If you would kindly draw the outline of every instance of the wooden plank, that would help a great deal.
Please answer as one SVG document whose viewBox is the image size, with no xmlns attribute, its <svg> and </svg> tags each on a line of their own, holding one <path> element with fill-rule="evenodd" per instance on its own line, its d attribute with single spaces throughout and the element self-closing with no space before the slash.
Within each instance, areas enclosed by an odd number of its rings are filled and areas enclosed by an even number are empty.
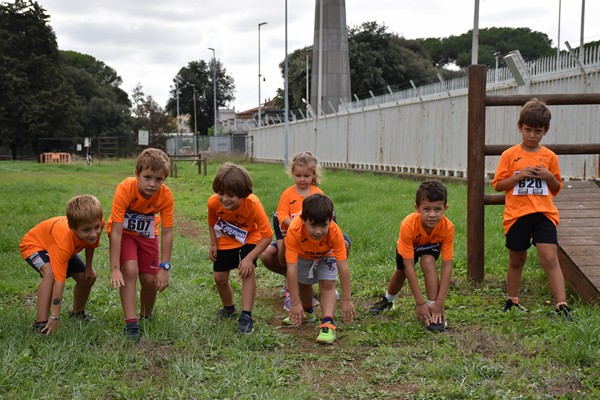
<svg viewBox="0 0 600 400">
<path fill-rule="evenodd" d="M 600 218 L 565 218 L 561 213 L 561 218 L 559 226 L 562 227 L 600 227 Z"/>
<path fill-rule="evenodd" d="M 571 235 L 567 236 L 562 234 L 559 226 L 558 239 L 560 247 L 565 247 L 571 245 L 583 245 L 596 246 L 600 245 L 598 237 L 582 237 L 579 235 Z"/>
<path fill-rule="evenodd" d="M 600 293 L 598 289 L 599 286 L 586 277 L 572 260 L 567 256 L 563 250 L 559 248 L 558 255 L 561 268 L 566 281 L 580 297 L 585 302 L 591 302 L 600 303 Z"/>
<path fill-rule="evenodd" d="M 563 209 L 576 209 L 581 210 L 594 209 L 598 209 L 600 206 L 598 202 L 586 201 L 582 201 L 577 203 L 571 202 L 560 202 L 555 200 L 555 204 L 559 210 L 559 211 Z"/>
<path fill-rule="evenodd" d="M 562 209 L 564 208 L 556 206 L 559 210 L 561 220 L 566 219 L 581 219 L 596 218 L 600 218 L 600 207 L 597 209 L 589 209 L 582 213 L 582 210 L 574 209 Z"/>
</svg>

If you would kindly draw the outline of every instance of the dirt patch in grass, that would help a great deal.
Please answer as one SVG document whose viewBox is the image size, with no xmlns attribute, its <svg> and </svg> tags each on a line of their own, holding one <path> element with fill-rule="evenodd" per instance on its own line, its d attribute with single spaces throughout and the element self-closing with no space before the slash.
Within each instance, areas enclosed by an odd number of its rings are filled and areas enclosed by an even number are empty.
<svg viewBox="0 0 600 400">
<path fill-rule="evenodd" d="M 210 243 L 210 237 L 208 233 L 207 225 L 192 221 L 184 216 L 177 214 L 175 214 L 174 222 L 175 220 L 174 228 L 177 233 L 187 237 L 191 239 L 195 240 L 202 245 L 208 246 Z"/>
</svg>

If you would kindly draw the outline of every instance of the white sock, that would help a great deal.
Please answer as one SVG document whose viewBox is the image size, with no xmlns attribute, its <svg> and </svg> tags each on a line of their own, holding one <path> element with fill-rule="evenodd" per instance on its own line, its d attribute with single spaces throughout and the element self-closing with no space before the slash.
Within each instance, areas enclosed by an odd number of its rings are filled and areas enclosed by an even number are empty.
<svg viewBox="0 0 600 400">
<path fill-rule="evenodd" d="M 397 295 L 392 295 L 388 293 L 386 293 L 385 297 L 388 301 L 389 302 L 393 302 Z"/>
</svg>

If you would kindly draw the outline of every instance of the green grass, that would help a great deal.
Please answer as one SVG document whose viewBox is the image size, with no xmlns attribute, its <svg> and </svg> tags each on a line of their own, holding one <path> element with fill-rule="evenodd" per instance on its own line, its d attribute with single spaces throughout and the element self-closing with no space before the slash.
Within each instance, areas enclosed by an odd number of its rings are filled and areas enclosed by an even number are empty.
<svg viewBox="0 0 600 400">
<path fill-rule="evenodd" d="M 233 321 L 218 321 L 213 316 L 221 306 L 213 281 L 207 246 L 206 203 L 218 164 L 209 161 L 207 177 L 197 175 L 195 167 L 179 162 L 179 177 L 166 180 L 175 195 L 177 224 L 170 287 L 158 296 L 155 320 L 144 324 L 145 335 L 139 344 L 122 338 L 122 313 L 118 291 L 108 287 L 108 239 L 104 236 L 94 262 L 98 277 L 87 308 L 97 319 L 88 325 L 64 319 L 61 331 L 45 338 L 29 333 L 35 314 L 36 289 L 40 279 L 20 257 L 17 246 L 25 232 L 42 219 L 63 214 L 67 199 L 84 192 L 98 196 L 108 217 L 115 185 L 133 172 L 133 160 L 96 162 L 91 168 L 80 165 L 43 165 L 25 162 L 0 162 L 0 206 L 5 222 L 0 234 L 0 345 L 1 351 L 0 399 L 50 398 L 117 399 L 179 398 L 192 399 L 309 399 L 318 398 L 355 399 L 469 399 L 600 398 L 600 308 L 582 304 L 571 291 L 569 301 L 576 310 L 577 320 L 569 324 L 552 317 L 551 294 L 535 253 L 531 254 L 524 272 L 521 300 L 532 311 L 525 315 L 500 312 L 500 303 L 505 297 L 506 253 L 501 225 L 502 207 L 486 206 L 485 280 L 475 285 L 466 278 L 466 184 L 448 183 L 450 206 L 446 214 L 456 225 L 455 255 L 452 284 L 447 301 L 448 332 L 432 335 L 417 323 L 409 287 L 402 290 L 397 309 L 375 318 L 366 311 L 384 292 L 394 266 L 394 252 L 400 220 L 413 209 L 415 190 L 419 182 L 388 176 L 342 171 L 325 171 L 322 189 L 333 198 L 340 226 L 352 239 L 351 263 L 353 299 L 358 315 L 353 325 L 342 324 L 338 313 L 338 341 L 328 348 L 314 344 L 318 327 L 283 328 L 282 300 L 276 296 L 284 280 L 259 265 L 254 335 L 240 336 Z M 253 178 L 256 192 L 269 215 L 274 211 L 281 191 L 293 183 L 280 165 L 244 163 Z M 68 280 L 65 292 L 65 309 L 72 303 L 72 281 Z M 233 281 L 238 308 L 240 301 L 240 282 Z"/>
</svg>

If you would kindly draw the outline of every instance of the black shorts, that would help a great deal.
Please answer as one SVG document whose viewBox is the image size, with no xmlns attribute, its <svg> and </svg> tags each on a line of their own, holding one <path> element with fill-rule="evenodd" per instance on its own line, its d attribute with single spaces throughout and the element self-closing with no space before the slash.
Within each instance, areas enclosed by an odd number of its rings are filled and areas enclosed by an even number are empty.
<svg viewBox="0 0 600 400">
<path fill-rule="evenodd" d="M 213 272 L 226 272 L 238 268 L 239 265 L 242 259 L 246 257 L 256 246 L 255 244 L 246 244 L 241 247 L 233 249 L 223 250 L 218 250 L 216 260 L 213 265 Z M 256 267 L 256 258 L 253 261 L 254 266 Z"/>
<path fill-rule="evenodd" d="M 42 250 L 33 254 L 24 260 L 31 266 L 41 275 L 40 271 L 43 265 L 50 262 L 50 258 L 46 250 Z M 67 277 L 69 277 L 76 273 L 80 273 L 86 271 L 86 266 L 77 253 L 69 259 L 68 264 L 67 273 Z"/>
<path fill-rule="evenodd" d="M 519 218 L 511 227 L 505 236 L 506 238 L 506 246 L 509 250 L 518 251 L 526 251 L 532 244 L 541 243 L 558 244 L 556 227 L 550 219 L 542 213 L 532 213 Z"/>
<path fill-rule="evenodd" d="M 415 248 L 414 255 L 414 264 L 416 265 L 420 257 L 424 255 L 429 255 L 433 256 L 436 261 L 438 260 L 440 254 L 441 248 L 440 242 L 436 244 L 428 244 Z M 396 266 L 398 270 L 404 271 L 403 257 L 396 252 Z"/>
</svg>

